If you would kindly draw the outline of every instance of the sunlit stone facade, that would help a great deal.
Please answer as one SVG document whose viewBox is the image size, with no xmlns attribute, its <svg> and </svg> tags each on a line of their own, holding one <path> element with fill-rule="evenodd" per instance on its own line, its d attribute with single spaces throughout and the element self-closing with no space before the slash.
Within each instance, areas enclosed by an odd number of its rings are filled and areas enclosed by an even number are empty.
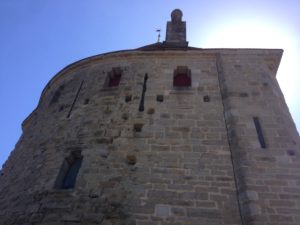
<svg viewBox="0 0 300 225">
<path fill-rule="evenodd" d="M 0 224 L 5 225 L 149 225 L 251 225 L 299 225 L 300 197 L 299 137 L 275 77 L 283 50 L 271 49 L 204 49 L 188 47 L 185 37 L 185 22 L 181 21 L 182 14 L 180 10 L 175 10 L 169 23 L 166 41 L 136 49 L 103 54 L 84 59 L 68 66 L 57 74 L 45 87 L 37 107 L 23 123 L 23 133 L 14 150 L 4 165 L 0 177 Z"/>
</svg>

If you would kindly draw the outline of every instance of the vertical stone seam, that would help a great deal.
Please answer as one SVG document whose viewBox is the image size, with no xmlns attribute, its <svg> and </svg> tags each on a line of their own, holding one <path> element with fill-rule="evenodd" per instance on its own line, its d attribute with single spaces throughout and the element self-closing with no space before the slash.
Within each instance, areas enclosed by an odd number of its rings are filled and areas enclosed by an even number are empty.
<svg viewBox="0 0 300 225">
<path fill-rule="evenodd" d="M 219 89 L 222 103 L 223 110 L 223 114 L 226 132 L 227 140 L 230 152 L 230 158 L 231 160 L 233 173 L 235 186 L 236 188 L 236 194 L 239 213 L 241 219 L 242 225 L 246 225 L 244 221 L 244 220 L 241 207 L 242 207 L 240 202 L 239 195 L 239 191 L 237 178 L 234 163 L 233 158 L 233 154 L 228 131 L 227 121 L 225 113 L 225 106 L 223 98 L 224 95 L 221 86 L 221 76 L 223 72 L 220 53 L 217 53 L 216 56 L 216 65 L 218 81 L 219 85 Z"/>
</svg>

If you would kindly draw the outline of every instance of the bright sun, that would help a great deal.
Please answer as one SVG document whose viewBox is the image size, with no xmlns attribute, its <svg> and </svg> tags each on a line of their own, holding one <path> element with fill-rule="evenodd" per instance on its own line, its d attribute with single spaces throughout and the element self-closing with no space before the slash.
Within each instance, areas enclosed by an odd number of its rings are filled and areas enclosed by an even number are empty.
<svg viewBox="0 0 300 225">
<path fill-rule="evenodd" d="M 277 79 L 284 94 L 286 101 L 295 120 L 300 120 L 300 103 L 296 100 L 300 98 L 300 93 L 298 89 L 300 82 L 300 76 L 298 76 L 300 69 L 300 65 L 297 60 L 300 58 L 300 53 L 297 52 L 300 46 L 297 46 L 297 40 L 295 39 L 296 35 L 291 34 L 287 28 L 266 22 L 262 20 L 262 21 L 245 21 L 235 22 L 231 21 L 222 23 L 222 26 L 216 27 L 202 39 L 201 44 L 196 45 L 205 48 L 276 48 L 284 50 L 283 56 L 280 65 L 277 75 Z"/>
</svg>

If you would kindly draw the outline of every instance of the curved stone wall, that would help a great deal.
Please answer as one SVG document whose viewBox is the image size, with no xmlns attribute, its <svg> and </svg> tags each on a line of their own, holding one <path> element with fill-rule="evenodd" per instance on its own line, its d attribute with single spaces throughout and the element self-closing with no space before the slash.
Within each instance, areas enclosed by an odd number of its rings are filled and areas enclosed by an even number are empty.
<svg viewBox="0 0 300 225">
<path fill-rule="evenodd" d="M 38 106 L 23 124 L 23 134 L 1 172 L 0 183 L 0 221 L 2 225 L 21 224 L 48 225 L 61 224 L 65 225 L 82 224 L 90 225 L 109 224 L 165 225 L 170 224 L 231 224 L 251 224 L 256 220 L 265 225 L 277 216 L 278 205 L 271 205 L 273 201 L 286 192 L 287 188 L 295 188 L 296 180 L 284 183 L 274 196 L 270 195 L 276 183 L 275 170 L 268 172 L 263 162 L 273 162 L 279 177 L 287 174 L 278 170 L 288 165 L 295 166 L 295 156 L 285 156 L 287 148 L 296 155 L 298 146 L 295 128 L 289 127 L 292 122 L 286 107 L 279 115 L 287 115 L 280 126 L 277 115 L 268 125 L 266 114 L 272 106 L 275 110 L 284 100 L 274 76 L 281 56 L 281 50 L 198 50 L 184 51 L 123 51 L 91 57 L 70 65 L 57 74 L 44 89 Z M 268 146 L 276 150 L 276 159 L 261 152 L 252 121 L 252 116 L 259 116 Z M 280 139 L 273 133 L 289 129 L 291 138 Z M 268 99 L 281 99 L 267 106 L 261 105 L 264 94 Z M 174 76 L 180 75 L 179 86 L 174 85 Z M 180 83 L 184 76 L 188 76 L 189 82 Z M 261 190 L 256 182 L 265 182 Z M 249 171 L 256 170 L 256 177 Z M 190 86 L 180 87 L 191 82 Z M 276 204 L 287 200 L 283 199 Z"/>
</svg>

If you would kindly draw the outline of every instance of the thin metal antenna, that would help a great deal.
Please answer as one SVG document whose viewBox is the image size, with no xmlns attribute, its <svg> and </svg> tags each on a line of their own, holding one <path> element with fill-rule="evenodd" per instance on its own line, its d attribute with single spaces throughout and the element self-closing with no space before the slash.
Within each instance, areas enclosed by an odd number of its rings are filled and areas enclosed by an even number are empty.
<svg viewBox="0 0 300 225">
<path fill-rule="evenodd" d="M 160 42 L 160 35 L 161 29 L 156 29 L 156 32 L 158 32 L 158 38 L 157 42 Z"/>
</svg>

